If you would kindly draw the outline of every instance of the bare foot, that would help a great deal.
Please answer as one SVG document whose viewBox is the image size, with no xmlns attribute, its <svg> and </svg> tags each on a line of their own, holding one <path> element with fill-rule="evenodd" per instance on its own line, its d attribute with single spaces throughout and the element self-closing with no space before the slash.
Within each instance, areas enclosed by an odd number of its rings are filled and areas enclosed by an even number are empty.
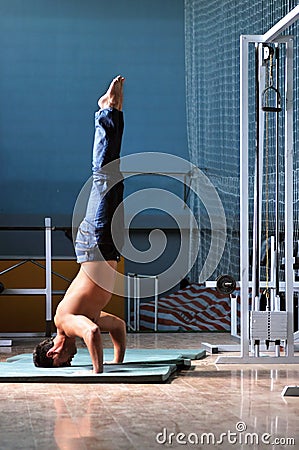
<svg viewBox="0 0 299 450">
<path fill-rule="evenodd" d="M 123 85 L 125 78 L 119 75 L 115 78 L 112 81 L 107 91 L 98 101 L 98 105 L 100 109 L 110 108 L 114 108 L 120 110 L 122 110 L 123 95 Z"/>
</svg>

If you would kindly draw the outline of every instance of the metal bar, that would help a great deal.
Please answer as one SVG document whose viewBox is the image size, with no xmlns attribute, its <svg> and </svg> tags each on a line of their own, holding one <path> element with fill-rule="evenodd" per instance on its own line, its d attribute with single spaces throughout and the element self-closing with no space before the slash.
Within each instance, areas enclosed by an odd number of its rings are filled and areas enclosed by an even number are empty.
<svg viewBox="0 0 299 450">
<path fill-rule="evenodd" d="M 30 261 L 32 261 L 27 259 L 22 261 L 21 261 L 18 263 L 0 272 L 0 275 L 2 275 L 22 265 Z"/>
<path fill-rule="evenodd" d="M 24 260 L 24 255 L 1 255 L 0 257 L 0 261 L 11 261 Z M 76 257 L 70 256 L 54 256 L 53 259 L 59 261 L 76 261 Z M 32 255 L 29 260 L 27 260 L 25 261 L 31 262 L 34 260 L 45 260 L 45 255 Z"/>
<path fill-rule="evenodd" d="M 52 270 L 51 273 L 56 276 L 64 280 L 64 281 L 71 282 L 71 280 L 55 271 Z M 38 262 L 34 260 L 31 259 L 30 261 L 31 263 L 36 265 L 37 266 L 46 270 L 46 267 Z"/>
<path fill-rule="evenodd" d="M 11 289 L 5 289 L 1 294 L 2 296 L 9 295 L 46 295 L 46 290 L 43 288 L 15 288 Z M 52 290 L 52 295 L 63 295 L 66 291 L 64 290 Z"/>
<path fill-rule="evenodd" d="M 155 287 L 155 331 L 158 331 L 158 277 L 156 276 L 154 281 Z"/>
<path fill-rule="evenodd" d="M 29 262 L 45 270 L 46 270 L 46 267 L 35 260 L 33 259 L 26 259 L 0 272 L 0 275 L 2 275 L 24 264 L 28 262 Z M 72 281 L 71 280 L 64 276 L 58 273 L 59 272 L 52 271 L 52 274 L 68 282 Z"/>
<path fill-rule="evenodd" d="M 299 364 L 299 356 L 282 356 L 278 358 L 269 356 L 261 357 L 250 356 L 242 358 L 238 356 L 219 356 L 215 362 L 216 365 L 219 364 L 265 364 L 269 365 L 274 364 Z"/>
<path fill-rule="evenodd" d="M 261 107 L 263 99 L 263 92 L 266 86 L 266 68 L 263 62 L 263 47 L 261 43 L 259 43 L 259 53 L 260 57 L 259 64 L 259 73 L 258 71 L 259 79 L 259 139 L 259 185 L 260 189 L 259 194 L 259 228 L 260 232 L 258 238 L 259 253 L 257 262 L 259 269 L 258 273 L 259 275 L 259 286 L 260 284 L 260 274 L 261 270 L 260 266 L 261 258 L 262 227 L 262 199 L 263 183 L 264 161 L 264 146 L 265 124 L 265 114 Z M 260 296 L 258 291 L 257 295 L 258 311 L 260 308 Z"/>
<path fill-rule="evenodd" d="M 253 237 L 253 245 L 252 268 L 252 286 L 253 298 L 255 299 L 259 296 L 260 264 L 260 238 L 261 232 L 260 228 L 261 204 L 260 197 L 261 189 L 260 150 L 260 82 L 259 72 L 260 68 L 259 59 L 259 44 L 255 43 L 255 103 L 256 101 L 255 110 L 256 132 L 255 158 L 254 199 Z"/>
<path fill-rule="evenodd" d="M 278 22 L 263 35 L 264 42 L 269 42 L 275 40 L 275 38 L 279 36 L 282 32 L 292 25 L 295 21 L 299 19 L 299 5 L 298 5 L 292 10 Z"/>
<path fill-rule="evenodd" d="M 127 326 L 129 330 L 131 327 L 131 276 L 132 275 L 128 274 L 127 279 Z"/>
<path fill-rule="evenodd" d="M 12 345 L 12 340 L 10 339 L 0 339 L 0 347 L 11 347 Z"/>
<path fill-rule="evenodd" d="M 139 278 L 152 279 L 150 278 L 155 279 L 156 277 L 156 275 L 149 275 L 135 274 L 135 276 L 137 276 Z"/>
<path fill-rule="evenodd" d="M 275 244 L 275 237 L 271 235 L 270 240 L 270 263 L 271 261 L 270 268 L 270 280 L 274 285 L 275 283 L 275 290 L 271 289 L 270 296 L 270 303 L 271 307 L 270 308 L 272 311 L 277 310 L 276 305 L 276 292 L 278 292 L 279 286 L 279 280 L 278 283 L 278 288 L 277 288 L 276 267 L 277 263 L 276 259 Z"/>
<path fill-rule="evenodd" d="M 248 171 L 248 38 L 242 34 L 240 37 L 240 275 L 241 297 L 241 353 L 242 357 L 248 354 L 249 330 L 249 308 L 248 293 L 249 271 L 249 251 L 248 247 L 249 237 L 248 220 L 249 222 L 248 203 L 248 180 L 249 176 Z"/>
<path fill-rule="evenodd" d="M 138 330 L 137 329 L 137 276 L 135 275 L 133 279 L 133 292 L 134 310 L 134 331 Z"/>
<path fill-rule="evenodd" d="M 52 254 L 51 231 L 51 218 L 45 218 L 45 245 L 46 267 L 46 289 L 45 287 L 46 295 L 46 336 L 51 336 L 52 314 Z"/>
<path fill-rule="evenodd" d="M 140 329 L 140 277 L 136 277 L 137 284 L 136 301 L 136 316 L 137 320 L 136 321 L 137 327 L 137 331 L 141 330 Z"/>
<path fill-rule="evenodd" d="M 0 226 L 0 231 L 45 231 L 46 226 Z M 64 231 L 64 232 L 72 228 L 68 227 L 60 227 L 54 226 L 50 228 L 53 231 Z"/>
<path fill-rule="evenodd" d="M 280 114 L 276 113 L 275 128 L 276 132 L 275 141 L 275 160 L 276 164 L 275 177 L 275 275 L 276 295 L 279 295 L 279 230 L 280 226 L 279 209 L 279 115 Z M 279 90 L 279 62 L 280 64 L 279 55 L 279 48 L 278 44 L 275 45 L 276 53 L 276 65 L 275 69 L 276 75 L 275 79 L 276 89 Z M 276 107 L 278 107 L 278 98 L 276 94 Z"/>
<path fill-rule="evenodd" d="M 237 324 L 237 297 L 233 296 L 231 296 L 231 335 L 234 337 L 238 337 Z"/>
<path fill-rule="evenodd" d="M 15 332 L 17 333 L 0 333 L 0 337 L 8 338 L 12 338 L 16 337 L 25 338 L 42 337 L 45 335 L 44 332 L 36 332 L 32 333 L 28 332 L 19 332 L 21 333 Z"/>
<path fill-rule="evenodd" d="M 46 295 L 46 289 L 42 288 L 38 288 L 34 289 L 30 288 L 17 288 L 15 289 L 5 289 L 1 295 L 3 296 L 4 295 Z"/>
<path fill-rule="evenodd" d="M 18 226 L 6 226 L 8 227 L 1 226 L 0 229 L 0 231 L 44 231 L 45 229 L 45 227 L 41 226 L 22 226 L 24 227 Z"/>
<path fill-rule="evenodd" d="M 294 352 L 294 340 L 293 335 L 294 331 L 293 316 L 293 243 L 293 40 L 291 37 L 286 45 L 285 83 L 285 90 L 286 94 L 285 105 L 286 112 L 285 113 L 285 288 L 286 306 L 288 313 L 288 322 L 287 327 L 288 331 L 287 352 L 287 356 L 293 356 Z"/>
<path fill-rule="evenodd" d="M 208 281 L 204 283 L 207 285 L 205 286 L 213 288 L 216 287 L 216 281 Z M 280 280 L 279 287 L 280 291 L 283 291 L 284 293 L 285 289 L 286 283 L 281 281 Z M 293 282 L 293 287 L 295 291 L 299 291 L 299 282 Z M 260 287 L 263 288 L 267 287 L 266 286 L 266 282 L 265 281 L 261 281 L 260 283 Z M 275 285 L 274 283 L 270 281 L 269 284 L 269 288 L 275 289 Z M 249 282 L 247 287 L 251 287 L 253 283 Z M 238 281 L 237 283 L 237 287 L 238 285 L 240 286 L 241 285 L 241 281 Z"/>
<path fill-rule="evenodd" d="M 154 331 L 158 330 L 158 275 L 147 275 L 128 273 L 128 285 L 127 283 L 128 289 L 128 327 L 136 331 L 140 331 L 140 309 L 141 287 L 141 279 L 150 279 L 154 280 Z M 131 304 L 131 289 L 130 285 L 131 281 L 131 278 L 133 278 L 133 289 L 134 311 L 134 327 L 131 326 L 130 313 L 130 309 L 129 305 Z"/>
</svg>

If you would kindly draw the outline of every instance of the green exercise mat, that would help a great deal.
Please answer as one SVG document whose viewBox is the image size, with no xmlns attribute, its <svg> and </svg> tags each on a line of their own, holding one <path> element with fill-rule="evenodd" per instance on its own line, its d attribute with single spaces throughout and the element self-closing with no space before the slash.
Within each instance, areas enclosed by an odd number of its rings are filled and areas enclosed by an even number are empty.
<svg viewBox="0 0 299 450">
<path fill-rule="evenodd" d="M 11 363 L 0 363 L 0 382 L 30 382 L 67 383 L 157 383 L 167 381 L 171 374 L 177 370 L 177 365 L 153 365 L 153 366 L 138 364 L 132 365 L 105 365 L 103 374 L 91 374 L 92 365 L 73 365 L 72 367 L 52 368 L 36 368 L 32 362 L 22 361 Z"/>
<path fill-rule="evenodd" d="M 91 374 L 92 365 L 88 350 L 84 348 L 80 348 L 74 358 L 71 367 L 51 368 L 38 368 L 34 366 L 31 353 L 27 353 L 18 355 L 8 358 L 6 362 L 0 364 L 0 382 L 26 382 L 95 383 L 148 383 L 152 382 L 154 383 L 165 382 L 177 369 L 190 367 L 191 363 L 189 358 L 196 359 L 200 359 L 205 356 L 205 350 L 195 350 L 153 349 L 127 349 L 125 359 L 123 364 L 105 364 L 103 374 Z M 104 349 L 104 360 L 108 361 L 113 359 L 113 349 Z"/>
<path fill-rule="evenodd" d="M 201 359 L 206 356 L 206 351 L 202 349 L 191 350 L 189 349 L 126 349 L 124 363 L 141 363 L 148 364 L 174 363 L 179 360 L 196 360 Z M 72 364 L 76 364 L 79 359 L 81 364 L 91 364 L 90 356 L 86 348 L 78 348 Z M 7 359 L 7 362 L 26 361 L 32 361 L 32 353 L 26 353 L 14 356 Z M 113 348 L 104 349 L 104 361 L 108 361 L 113 359 Z"/>
</svg>

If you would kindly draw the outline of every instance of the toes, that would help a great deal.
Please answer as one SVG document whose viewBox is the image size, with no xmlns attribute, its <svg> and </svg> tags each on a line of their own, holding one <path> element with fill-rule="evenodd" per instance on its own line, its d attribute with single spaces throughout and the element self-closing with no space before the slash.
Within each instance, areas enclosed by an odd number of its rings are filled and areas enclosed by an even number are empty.
<svg viewBox="0 0 299 450">
<path fill-rule="evenodd" d="M 116 76 L 118 77 L 115 77 L 113 81 L 117 82 L 121 82 L 121 83 L 126 79 L 120 75 Z"/>
<path fill-rule="evenodd" d="M 113 79 L 114 84 L 115 83 L 117 83 L 121 80 L 121 76 L 119 75 Z"/>
</svg>

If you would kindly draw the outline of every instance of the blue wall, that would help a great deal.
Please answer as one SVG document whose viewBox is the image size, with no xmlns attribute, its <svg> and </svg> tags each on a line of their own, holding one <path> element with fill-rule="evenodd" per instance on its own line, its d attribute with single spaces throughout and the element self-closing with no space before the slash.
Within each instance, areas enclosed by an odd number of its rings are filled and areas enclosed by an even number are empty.
<svg viewBox="0 0 299 450">
<path fill-rule="evenodd" d="M 43 223 L 43 217 L 52 215 L 55 225 L 70 225 L 72 210 L 80 189 L 90 175 L 91 156 L 93 132 L 93 114 L 97 107 L 97 100 L 113 76 L 120 73 L 126 77 L 124 110 L 126 125 L 123 146 L 123 155 L 144 151 L 158 151 L 175 154 L 188 159 L 185 104 L 184 33 L 184 0 L 115 0 L 111 2 L 99 0 L 9 0 L 0 4 L 0 46 L 1 50 L 0 73 L 0 181 L 1 195 L 0 210 L 2 225 L 38 225 Z"/>
</svg>

